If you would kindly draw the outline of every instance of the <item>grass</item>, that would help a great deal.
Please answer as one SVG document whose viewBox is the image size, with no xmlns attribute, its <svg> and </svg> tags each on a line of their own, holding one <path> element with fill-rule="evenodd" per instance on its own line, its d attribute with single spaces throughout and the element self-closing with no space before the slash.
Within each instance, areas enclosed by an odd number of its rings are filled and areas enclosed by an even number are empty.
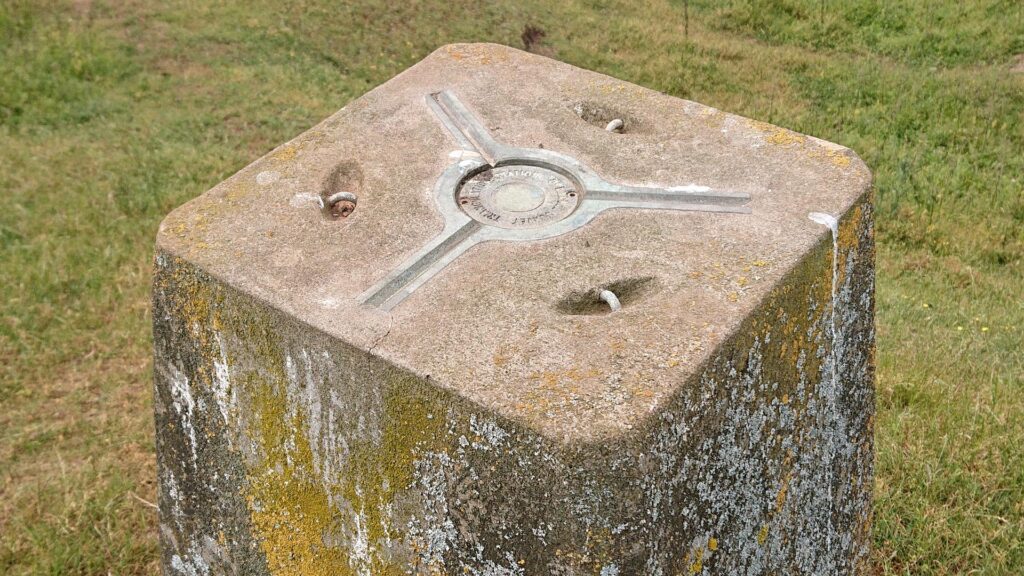
<svg viewBox="0 0 1024 576">
<path fill-rule="evenodd" d="M 306 2 L 77 1 L 4 0 L 0 5 L 0 506 L 0 572 L 7 574 L 156 574 L 157 563 L 151 406 L 148 287 L 152 241 L 161 216 L 448 41 L 489 40 L 520 47 L 527 24 L 545 31 L 535 49 L 580 66 L 851 146 L 874 168 L 878 192 L 878 385 L 875 565 L 878 574 L 1024 574 L 1024 110 L 1024 74 L 1010 70 L 1024 49 L 1024 3 L 1017 1 L 751 0 L 510 2 Z"/>
</svg>

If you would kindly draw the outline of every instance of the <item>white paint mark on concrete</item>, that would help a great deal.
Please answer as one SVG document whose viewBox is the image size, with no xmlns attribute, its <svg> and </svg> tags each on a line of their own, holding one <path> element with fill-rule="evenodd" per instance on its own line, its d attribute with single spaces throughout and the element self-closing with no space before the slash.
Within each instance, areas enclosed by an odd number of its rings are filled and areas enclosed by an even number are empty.
<svg viewBox="0 0 1024 576">
<path fill-rule="evenodd" d="M 257 184 L 262 185 L 267 185 L 272 183 L 276 181 L 280 178 L 280 173 L 273 171 L 263 171 L 257 174 L 256 179 Z"/>
<path fill-rule="evenodd" d="M 809 219 L 815 222 L 823 225 L 829 228 L 832 232 L 834 238 L 838 233 L 838 223 L 837 218 L 827 213 L 817 212 L 813 212 L 808 214 Z"/>
<path fill-rule="evenodd" d="M 813 212 L 807 216 L 813 221 L 828 227 L 831 232 L 833 247 L 832 278 L 831 295 L 832 317 L 831 322 L 833 335 L 835 335 L 836 329 L 836 314 L 838 287 L 839 253 L 838 246 L 838 223 L 837 218 L 827 213 Z M 832 362 L 832 380 L 834 385 L 836 381 L 836 361 Z M 833 342 L 833 352 L 836 349 L 835 342 Z"/>
<path fill-rule="evenodd" d="M 312 204 L 321 209 L 325 206 L 320 195 L 306 192 L 301 192 L 293 195 L 289 202 L 289 206 L 296 208 Z"/>
</svg>

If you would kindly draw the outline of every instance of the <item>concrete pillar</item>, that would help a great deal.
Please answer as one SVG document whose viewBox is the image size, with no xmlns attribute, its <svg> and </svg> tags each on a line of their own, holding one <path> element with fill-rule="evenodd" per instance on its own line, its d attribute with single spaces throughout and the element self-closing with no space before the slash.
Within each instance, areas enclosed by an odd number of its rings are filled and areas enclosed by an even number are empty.
<svg viewBox="0 0 1024 576">
<path fill-rule="evenodd" d="M 431 574 L 515 575 L 866 574 L 868 564 L 874 397 L 873 249 L 870 171 L 846 148 L 505 47 L 473 44 L 447 46 L 169 215 L 158 232 L 154 282 L 155 393 L 163 565 L 166 575 L 326 575 Z"/>
</svg>

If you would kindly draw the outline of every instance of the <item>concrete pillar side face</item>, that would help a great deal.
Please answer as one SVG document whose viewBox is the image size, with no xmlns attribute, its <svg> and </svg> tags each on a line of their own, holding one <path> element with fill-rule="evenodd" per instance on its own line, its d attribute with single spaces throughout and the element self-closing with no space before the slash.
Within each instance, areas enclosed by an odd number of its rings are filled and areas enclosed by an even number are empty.
<svg viewBox="0 0 1024 576">
<path fill-rule="evenodd" d="M 607 499 L 615 484 L 587 472 L 551 442 L 438 390 L 361 352 L 325 339 L 322 333 L 257 304 L 177 258 L 159 254 L 155 283 L 156 387 L 164 569 L 168 574 L 371 574 L 442 573 L 457 568 L 480 574 L 518 573 L 526 566 L 552 564 L 546 542 L 559 543 L 568 551 L 587 548 L 580 520 L 622 516 Z M 569 554 L 568 566 L 590 561 Z"/>
<path fill-rule="evenodd" d="M 874 367 L 874 253 L 871 204 L 865 197 L 839 225 L 837 293 L 832 297 L 833 245 L 830 238 L 813 251 L 706 366 L 697 388 L 679 397 L 657 417 L 659 421 L 638 460 L 650 462 L 642 483 L 648 514 L 641 520 L 658 528 L 645 537 L 650 546 L 643 574 L 707 573 L 712 574 L 860 574 L 868 572 L 873 464 Z"/>
<path fill-rule="evenodd" d="M 853 153 L 836 145 L 736 117 L 502 46 L 448 46 L 171 215 L 161 226 L 154 276 L 155 402 L 164 572 L 176 575 L 476 574 L 487 575 L 862 574 L 868 570 L 874 398 L 873 251 L 870 175 Z M 387 277 L 449 233 L 451 261 L 421 279 Z M 482 181 L 459 193 L 482 207 L 471 215 L 443 210 L 460 169 Z M 590 221 L 552 237 L 534 238 L 557 218 L 570 198 Z M 319 203 L 339 186 L 354 187 L 355 211 L 338 218 Z M 626 129 L 613 134 L 587 119 L 599 109 L 623 114 Z M 512 206 L 522 223 L 488 228 L 486 212 Z M 602 289 L 620 290 L 620 310 L 592 315 Z M 716 204 L 724 212 L 679 211 L 679 194 Z M 525 165 L 488 172 L 481 164 L 509 151 Z M 598 170 L 572 172 L 574 158 Z M 486 240 L 467 248 L 458 243 L 479 234 Z"/>
<path fill-rule="evenodd" d="M 160 519 L 159 533 L 164 574 L 267 574 L 266 563 L 252 534 L 248 508 L 240 490 L 246 473 L 243 455 L 237 448 L 237 435 L 229 426 L 228 409 L 232 391 L 225 374 L 227 344 L 216 329 L 220 321 L 217 310 L 223 290 L 192 270 L 186 263 L 166 255 L 157 253 L 153 289 L 154 355 L 154 396 Z"/>
<path fill-rule="evenodd" d="M 449 396 L 358 351 L 330 342 L 323 335 L 220 285 L 181 260 L 161 254 L 155 285 L 157 403 L 164 566 L 168 574 L 386 574 L 390 573 L 563 574 L 637 573 L 796 574 L 855 574 L 866 568 L 872 467 L 873 352 L 872 250 L 870 204 L 862 201 L 840 225 L 838 286 L 833 317 L 831 241 L 823 242 L 707 365 L 697 385 L 678 397 L 631 440 L 566 448 Z"/>
</svg>

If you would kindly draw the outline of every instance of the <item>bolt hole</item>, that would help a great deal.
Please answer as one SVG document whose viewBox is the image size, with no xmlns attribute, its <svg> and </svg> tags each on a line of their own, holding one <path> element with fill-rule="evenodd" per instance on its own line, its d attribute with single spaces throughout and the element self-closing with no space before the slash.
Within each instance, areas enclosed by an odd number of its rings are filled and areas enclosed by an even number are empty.
<svg viewBox="0 0 1024 576">
<path fill-rule="evenodd" d="M 609 107 L 588 102 L 581 102 L 574 105 L 572 110 L 578 117 L 590 124 L 601 129 L 614 134 L 620 134 L 637 131 L 638 121 L 630 115 Z"/>
<path fill-rule="evenodd" d="M 613 311 L 606 298 L 602 297 L 603 291 L 608 291 L 614 294 L 623 308 L 627 307 L 635 303 L 640 299 L 656 292 L 658 288 L 658 280 L 654 277 L 648 276 L 618 280 L 586 290 L 574 291 L 570 293 L 556 303 L 555 308 L 557 312 L 567 315 L 606 315 Z"/>
<path fill-rule="evenodd" d="M 331 219 L 347 218 L 355 211 L 358 201 L 358 196 L 362 190 L 363 178 L 362 173 L 358 165 L 353 162 L 345 161 L 336 165 L 324 180 L 321 186 L 320 196 L 324 215 Z"/>
<path fill-rule="evenodd" d="M 331 215 L 336 218 L 345 218 L 352 214 L 356 208 L 358 199 L 355 194 L 348 192 L 338 192 L 329 196 L 327 202 L 327 207 Z"/>
</svg>

